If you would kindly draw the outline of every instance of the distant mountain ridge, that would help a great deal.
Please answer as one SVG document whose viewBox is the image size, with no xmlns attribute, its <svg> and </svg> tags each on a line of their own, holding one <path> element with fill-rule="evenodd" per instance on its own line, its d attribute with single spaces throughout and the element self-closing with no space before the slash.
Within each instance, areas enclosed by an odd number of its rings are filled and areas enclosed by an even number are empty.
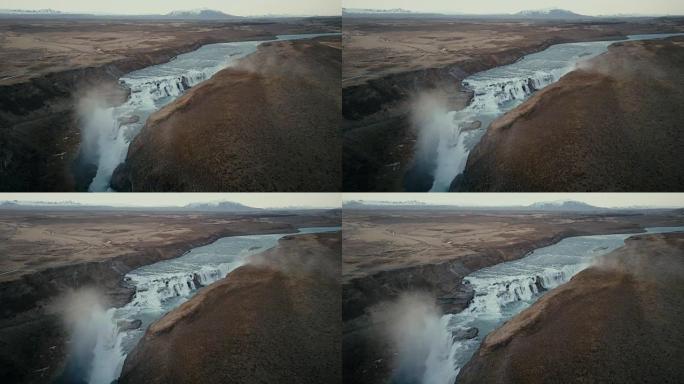
<svg viewBox="0 0 684 384">
<path fill-rule="evenodd" d="M 422 12 L 407 10 L 402 8 L 386 9 L 354 8 L 342 8 L 343 15 L 366 16 L 382 16 L 395 17 L 414 16 L 418 17 L 433 16 L 447 16 L 463 18 L 481 18 L 483 17 L 501 19 L 511 19 L 569 20 L 590 19 L 595 17 L 583 15 L 567 10 L 555 8 L 532 10 L 523 10 L 516 13 L 469 14 L 457 12 Z"/>
<path fill-rule="evenodd" d="M 240 203 L 229 201 L 225 201 L 205 203 L 190 203 L 183 206 L 124 206 L 92 205 L 69 201 L 48 202 L 42 201 L 27 201 L 8 200 L 4 201 L 0 201 L 0 210 L 4 209 L 17 210 L 38 210 L 47 208 L 61 210 L 99 210 L 103 209 L 112 210 L 152 210 L 175 211 L 192 211 L 215 212 L 234 212 L 239 213 L 263 211 L 265 209 L 252 207 Z"/>
<path fill-rule="evenodd" d="M 42 210 L 79 210 L 88 211 L 104 210 L 127 211 L 153 211 L 176 212 L 215 212 L 238 213 L 259 213 L 259 212 L 323 210 L 339 210 L 339 207 L 322 207 L 290 206 L 259 208 L 232 201 L 201 202 L 195 203 L 189 203 L 183 206 L 112 206 L 104 204 L 87 204 L 71 201 L 36 201 L 0 200 L 0 211 L 5 210 L 39 211 Z"/>
<path fill-rule="evenodd" d="M 109 19 L 114 18 L 120 18 L 160 20 L 178 20 L 201 21 L 226 21 L 250 19 L 269 18 L 313 17 L 318 15 L 311 15 L 303 14 L 299 15 L 289 14 L 259 14 L 244 16 L 233 15 L 217 10 L 203 8 L 199 9 L 181 10 L 176 10 L 163 14 L 119 14 L 114 12 L 94 13 L 71 11 L 62 11 L 51 9 L 38 9 L 34 10 L 14 9 L 0 9 L 0 16 L 22 18 L 57 18 L 62 19 L 99 18 Z"/>
<path fill-rule="evenodd" d="M 598 207 L 584 202 L 569 200 L 538 202 L 528 205 L 492 206 L 476 206 L 433 204 L 411 201 L 398 202 L 351 200 L 343 203 L 343 208 L 353 210 L 372 210 L 376 209 L 381 210 L 388 209 L 411 210 L 440 210 L 447 211 L 458 210 L 471 211 L 475 210 L 480 211 L 499 211 L 503 210 L 516 211 L 538 211 L 561 212 L 594 212 L 648 210 L 665 210 L 676 209 L 671 207 L 624 207 L 614 208 Z"/>
</svg>

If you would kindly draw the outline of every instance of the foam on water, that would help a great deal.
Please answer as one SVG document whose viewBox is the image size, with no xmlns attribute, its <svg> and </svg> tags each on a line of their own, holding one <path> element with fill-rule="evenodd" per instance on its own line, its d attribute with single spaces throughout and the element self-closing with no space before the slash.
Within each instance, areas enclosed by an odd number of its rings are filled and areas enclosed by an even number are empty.
<svg viewBox="0 0 684 384">
<path fill-rule="evenodd" d="M 266 41 L 251 41 L 211 44 L 203 46 L 192 52 L 179 55 L 169 62 L 144 68 L 127 74 L 119 79 L 120 83 L 130 90 L 130 97 L 125 103 L 117 107 L 107 108 L 101 107 L 89 112 L 83 124 L 84 135 L 91 137 L 96 144 L 86 156 L 97 164 L 97 172 L 89 187 L 92 192 L 109 190 L 110 179 L 116 167 L 125 160 L 129 144 L 141 130 L 150 114 L 177 98 L 190 88 L 210 78 L 219 71 L 236 63 L 236 61 L 256 51 L 257 47 Z M 278 35 L 276 40 L 298 40 L 330 35 L 339 35 L 336 33 L 317 34 Z"/>
<path fill-rule="evenodd" d="M 463 86 L 473 91 L 473 99 L 467 107 L 461 110 L 448 112 L 446 118 L 447 123 L 441 125 L 434 164 L 432 192 L 448 191 L 452 182 L 465 168 L 469 153 L 481 139 L 492 121 L 521 104 L 533 93 L 557 81 L 566 74 L 574 70 L 580 62 L 585 61 L 605 52 L 614 41 L 597 41 L 554 45 L 543 51 L 526 56 L 515 63 L 495 68 L 472 75 L 462 81 Z M 684 34 L 670 34 L 632 35 L 627 40 L 643 40 L 665 38 Z M 481 124 L 478 129 L 466 129 L 479 120 Z"/>
<path fill-rule="evenodd" d="M 425 364 L 433 372 L 427 372 L 422 384 L 453 384 L 458 372 L 469 360 L 480 344 L 489 333 L 532 304 L 547 291 L 559 286 L 568 281 L 575 275 L 592 264 L 596 259 L 624 245 L 624 240 L 635 234 L 615 234 L 607 235 L 584 236 L 567 238 L 553 245 L 538 249 L 521 259 L 496 265 L 473 272 L 464 279 L 464 283 L 472 286 L 475 296 L 467 308 L 460 313 L 443 315 L 442 322 L 444 339 L 434 343 L 433 350 Z M 453 337 L 455 333 L 475 327 L 479 332 L 475 338 L 462 340 Z M 647 233 L 683 232 L 684 227 L 658 227 L 647 229 Z"/>
<path fill-rule="evenodd" d="M 133 349 L 148 327 L 163 315 L 189 299 L 201 288 L 226 277 L 231 271 L 247 262 L 250 256 L 264 251 L 275 246 L 280 238 L 288 234 L 268 234 L 260 235 L 239 236 L 222 238 L 211 244 L 193 249 L 181 257 L 144 266 L 129 272 L 125 277 L 125 281 L 135 287 L 135 295 L 129 303 L 120 308 L 111 308 L 104 312 L 98 312 L 94 320 L 97 325 L 97 340 L 93 353 L 88 382 L 92 384 L 109 384 L 119 377 L 127 354 Z M 300 228 L 298 233 L 318 233 L 339 231 L 341 227 L 311 227 Z M 141 325 L 136 329 L 127 330 L 125 325 L 137 320 L 141 321 Z"/>
</svg>

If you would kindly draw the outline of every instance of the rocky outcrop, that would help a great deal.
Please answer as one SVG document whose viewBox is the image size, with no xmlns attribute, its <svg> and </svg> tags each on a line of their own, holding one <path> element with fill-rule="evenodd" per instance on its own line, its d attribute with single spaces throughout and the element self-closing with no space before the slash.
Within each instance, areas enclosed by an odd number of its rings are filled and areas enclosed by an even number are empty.
<svg viewBox="0 0 684 384">
<path fill-rule="evenodd" d="M 680 166 L 680 152 L 684 145 L 684 135 L 679 127 L 684 118 L 684 112 L 678 107 L 684 99 L 684 38 L 618 43 L 612 45 L 607 53 L 591 60 L 494 122 L 469 157 L 464 173 L 452 183 L 452 189 L 460 191 L 680 191 L 684 185 L 684 171 Z"/>
<path fill-rule="evenodd" d="M 151 116 L 142 131 L 130 145 L 126 162 L 115 171 L 111 184 L 116 190 L 150 191 L 339 191 L 341 182 L 339 117 L 340 111 L 340 75 L 341 55 L 338 36 L 312 40 L 288 41 L 262 44 L 255 53 L 240 61 L 236 66 L 225 69 Z"/>
<path fill-rule="evenodd" d="M 341 383 L 340 360 L 340 286 L 339 281 L 341 250 L 341 241 L 339 233 L 288 236 L 280 240 L 276 248 L 257 256 L 248 264 L 234 270 L 225 278 L 200 291 L 197 295 L 150 326 L 144 337 L 126 359 L 119 383 L 194 383 L 198 381 L 206 383 L 260 383 L 267 382 L 290 383 Z"/>
<path fill-rule="evenodd" d="M 479 329 L 475 327 L 471 327 L 471 328 L 464 329 L 460 329 L 452 332 L 452 336 L 453 340 L 464 340 L 476 338 L 479 333 Z"/>
<path fill-rule="evenodd" d="M 684 234 L 641 235 L 629 238 L 625 246 L 607 255 L 595 265 L 577 274 L 571 281 L 547 294 L 534 304 L 488 335 L 473 358 L 461 371 L 457 379 L 457 383 L 547 383 L 551 382 L 622 383 L 654 383 L 679 382 L 684 376 L 684 367 L 681 363 L 684 352 L 684 333 L 680 324 L 684 308 Z"/>
</svg>

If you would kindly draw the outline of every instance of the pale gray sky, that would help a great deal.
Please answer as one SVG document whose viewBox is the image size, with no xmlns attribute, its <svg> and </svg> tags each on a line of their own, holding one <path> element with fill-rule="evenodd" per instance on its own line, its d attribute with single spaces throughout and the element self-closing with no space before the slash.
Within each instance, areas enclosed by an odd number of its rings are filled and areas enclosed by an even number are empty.
<svg viewBox="0 0 684 384">
<path fill-rule="evenodd" d="M 342 200 L 346 202 L 355 200 L 400 202 L 405 201 L 418 201 L 430 204 L 445 205 L 484 206 L 500 206 L 527 205 L 537 202 L 542 202 L 564 200 L 570 200 L 581 201 L 599 207 L 618 207 L 641 206 L 666 207 L 684 207 L 684 193 L 344 193 Z"/>
<path fill-rule="evenodd" d="M 232 201 L 259 208 L 273 208 L 295 206 L 317 208 L 332 208 L 341 206 L 341 198 L 339 193 L 0 193 L 0 201 L 49 202 L 58 202 L 71 201 L 88 205 L 133 206 L 181 206 L 192 203 L 227 201 Z"/>
<path fill-rule="evenodd" d="M 272 14 L 315 15 L 337 15 L 341 14 L 340 0 L 193 0 L 189 1 L 173 0 L 117 0 L 113 1 L 89 0 L 1 0 L 0 9 L 45 9 L 49 8 L 65 12 L 132 14 L 163 14 L 175 10 L 185 10 L 201 8 L 207 8 L 222 11 L 226 13 L 242 16 Z"/>
<path fill-rule="evenodd" d="M 684 0 L 546 0 L 481 0 L 477 1 L 467 0 L 342 0 L 342 6 L 346 8 L 374 8 L 381 9 L 402 8 L 414 11 L 429 12 L 445 12 L 478 14 L 513 13 L 523 10 L 528 10 L 552 8 L 560 8 L 587 15 L 612 14 L 684 14 Z"/>
</svg>

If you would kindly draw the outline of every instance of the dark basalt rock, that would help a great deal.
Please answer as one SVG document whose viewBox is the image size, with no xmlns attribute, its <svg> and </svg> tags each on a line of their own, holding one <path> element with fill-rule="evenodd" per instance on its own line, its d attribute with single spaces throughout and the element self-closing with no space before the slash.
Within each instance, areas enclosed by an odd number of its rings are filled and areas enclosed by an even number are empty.
<svg viewBox="0 0 684 384">
<path fill-rule="evenodd" d="M 134 319 L 136 320 L 122 320 L 117 323 L 118 328 L 123 331 L 125 331 L 137 329 L 141 327 L 142 323 L 142 321 L 138 319 Z"/>
<path fill-rule="evenodd" d="M 452 340 L 456 341 L 459 340 L 463 340 L 472 339 L 478 336 L 479 332 L 479 329 L 475 327 L 471 327 L 471 328 L 460 329 L 452 332 Z"/>
<path fill-rule="evenodd" d="M 114 190 L 120 192 L 128 192 L 132 191 L 132 186 L 128 172 L 128 168 L 125 163 L 121 163 L 115 169 L 110 180 L 110 187 Z"/>
<path fill-rule="evenodd" d="M 139 116 L 135 115 L 129 115 L 127 116 L 123 116 L 118 119 L 119 124 L 122 125 L 131 124 L 139 122 L 140 118 Z"/>
</svg>

